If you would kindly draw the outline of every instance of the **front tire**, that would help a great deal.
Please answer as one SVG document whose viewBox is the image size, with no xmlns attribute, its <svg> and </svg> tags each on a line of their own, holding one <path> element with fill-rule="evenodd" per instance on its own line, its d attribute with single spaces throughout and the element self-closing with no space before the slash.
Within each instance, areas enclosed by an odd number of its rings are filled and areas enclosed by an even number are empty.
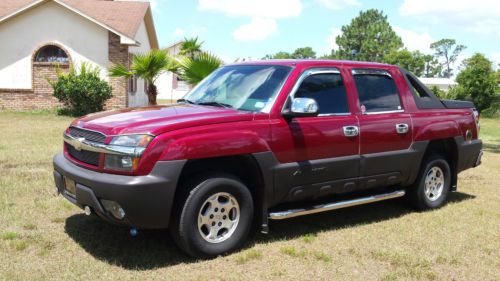
<svg viewBox="0 0 500 281">
<path fill-rule="evenodd" d="M 451 173 L 449 165 L 445 158 L 438 154 L 433 154 L 425 159 L 420 172 L 415 183 L 408 191 L 408 198 L 414 207 L 419 210 L 426 210 L 439 208 L 446 203 L 446 200 L 450 191 L 451 181 Z"/>
<path fill-rule="evenodd" d="M 170 231 L 175 240 L 181 249 L 191 256 L 199 258 L 211 258 L 235 250 L 243 244 L 251 228 L 253 216 L 253 202 L 251 194 L 248 189 L 242 181 L 230 175 L 220 174 L 210 174 L 186 184 L 183 188 L 187 191 L 181 199 L 184 203 L 174 216 Z"/>
</svg>

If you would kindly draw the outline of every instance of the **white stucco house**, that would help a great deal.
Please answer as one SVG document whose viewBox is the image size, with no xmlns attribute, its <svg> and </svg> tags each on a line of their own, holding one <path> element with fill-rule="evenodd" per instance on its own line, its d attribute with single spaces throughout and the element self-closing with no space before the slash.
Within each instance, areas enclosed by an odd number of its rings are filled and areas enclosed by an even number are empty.
<svg viewBox="0 0 500 281">
<path fill-rule="evenodd" d="M 428 87 L 436 86 L 438 88 L 446 92 L 452 87 L 457 85 L 457 84 L 453 79 L 449 78 L 430 78 L 422 77 L 418 79 Z"/>
<path fill-rule="evenodd" d="M 135 79 L 109 78 L 106 69 L 111 65 L 117 63 L 128 65 L 132 54 L 159 48 L 150 5 L 146 2 L 117 0 L 0 0 L 0 109 L 12 109 L 17 110 L 50 108 L 58 105 L 58 101 L 52 95 L 52 89 L 46 80 L 55 78 L 56 68 L 67 69 L 71 64 L 78 65 L 85 62 L 101 68 L 101 76 L 113 86 L 113 98 L 107 102 L 107 108 L 115 108 L 147 105 L 144 81 Z"/>
<path fill-rule="evenodd" d="M 179 78 L 179 76 L 171 72 L 166 72 L 160 76 L 155 84 L 158 88 L 158 99 L 165 100 L 177 100 L 183 97 L 190 89 L 190 85 L 184 81 Z M 171 57 L 175 57 L 179 54 L 182 41 L 178 41 L 165 48 L 164 48 Z"/>
</svg>

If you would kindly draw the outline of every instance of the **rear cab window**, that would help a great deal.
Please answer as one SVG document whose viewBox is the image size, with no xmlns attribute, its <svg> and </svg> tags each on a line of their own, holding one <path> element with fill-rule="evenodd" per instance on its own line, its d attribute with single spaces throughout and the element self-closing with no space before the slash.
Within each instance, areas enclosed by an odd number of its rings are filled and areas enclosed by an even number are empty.
<svg viewBox="0 0 500 281">
<path fill-rule="evenodd" d="M 380 113 L 387 112 L 402 111 L 402 106 L 400 96 L 395 82 L 389 72 L 381 69 L 353 69 L 352 72 L 357 91 L 362 113 Z"/>
</svg>

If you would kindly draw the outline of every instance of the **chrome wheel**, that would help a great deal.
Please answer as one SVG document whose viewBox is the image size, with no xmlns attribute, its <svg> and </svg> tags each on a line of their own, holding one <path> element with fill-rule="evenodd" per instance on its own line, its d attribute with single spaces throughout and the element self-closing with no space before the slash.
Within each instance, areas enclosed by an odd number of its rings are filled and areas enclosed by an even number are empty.
<svg viewBox="0 0 500 281">
<path fill-rule="evenodd" d="M 233 195 L 225 192 L 220 192 L 211 196 L 203 203 L 198 215 L 198 230 L 205 241 L 212 243 L 219 243 L 224 241 L 231 237 L 231 236 L 237 228 L 240 217 L 240 210 L 239 203 Z"/>
<path fill-rule="evenodd" d="M 425 179 L 425 196 L 426 196 L 428 200 L 433 201 L 437 200 L 441 195 L 443 191 L 445 183 L 444 175 L 442 169 L 438 167 L 434 166 L 428 172 Z"/>
</svg>

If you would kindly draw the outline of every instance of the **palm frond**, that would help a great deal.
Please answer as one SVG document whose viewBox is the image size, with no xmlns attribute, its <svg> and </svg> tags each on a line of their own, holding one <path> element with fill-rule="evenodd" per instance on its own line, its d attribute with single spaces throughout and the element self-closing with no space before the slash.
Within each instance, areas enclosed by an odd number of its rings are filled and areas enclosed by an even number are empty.
<svg viewBox="0 0 500 281">
<path fill-rule="evenodd" d="M 121 64 L 114 64 L 108 71 L 110 76 L 113 77 L 122 77 L 129 78 L 134 75 L 125 65 Z"/>
<path fill-rule="evenodd" d="M 179 66 L 179 70 L 181 78 L 190 84 L 195 85 L 202 81 L 206 77 L 211 73 L 222 65 L 223 61 L 216 56 L 207 52 L 203 52 L 195 57 L 185 57 L 178 59 Z"/>
<path fill-rule="evenodd" d="M 177 59 L 173 58 L 174 57 L 169 57 L 169 61 L 167 65 L 165 66 L 164 70 L 169 72 L 178 73 L 180 66 L 180 65 Z"/>
<path fill-rule="evenodd" d="M 200 42 L 198 41 L 198 37 L 193 37 L 195 38 L 185 38 L 180 47 L 180 52 L 178 53 L 182 56 L 187 56 L 192 57 L 196 54 L 197 54 L 201 53 L 201 49 L 202 45 L 205 42 Z"/>
<path fill-rule="evenodd" d="M 134 55 L 132 62 L 131 69 L 134 74 L 150 82 L 154 82 L 164 71 L 166 71 L 168 66 L 172 64 L 173 58 L 169 57 L 164 50 L 152 50 L 147 53 Z"/>
</svg>

